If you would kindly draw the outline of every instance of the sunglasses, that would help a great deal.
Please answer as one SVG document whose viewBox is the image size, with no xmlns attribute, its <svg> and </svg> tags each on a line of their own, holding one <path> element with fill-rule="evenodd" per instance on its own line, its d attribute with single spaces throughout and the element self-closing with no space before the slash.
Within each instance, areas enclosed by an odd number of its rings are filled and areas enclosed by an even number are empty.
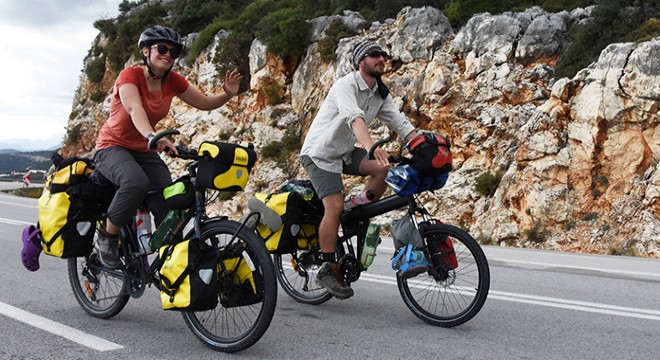
<svg viewBox="0 0 660 360">
<path fill-rule="evenodd" d="M 381 56 L 385 59 L 387 59 L 388 55 L 386 52 L 382 51 L 375 50 L 368 53 L 365 55 L 373 58 L 377 58 Z"/>
<path fill-rule="evenodd" d="M 177 48 L 171 48 L 163 44 L 157 44 L 150 47 L 153 48 L 157 48 L 157 50 L 160 55 L 164 55 L 168 53 L 169 51 L 170 56 L 174 59 L 178 58 L 180 56 L 180 52 L 182 52 Z"/>
</svg>

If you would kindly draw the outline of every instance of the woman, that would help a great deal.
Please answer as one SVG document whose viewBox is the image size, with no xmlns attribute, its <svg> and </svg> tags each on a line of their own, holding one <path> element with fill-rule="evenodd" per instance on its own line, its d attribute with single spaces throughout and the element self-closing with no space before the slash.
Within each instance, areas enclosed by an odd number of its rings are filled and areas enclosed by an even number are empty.
<svg viewBox="0 0 660 360">
<path fill-rule="evenodd" d="M 186 103 L 201 110 L 212 110 L 220 107 L 237 94 L 242 76 L 237 70 L 227 71 L 222 93 L 207 96 L 189 84 L 183 76 L 170 70 L 184 47 L 179 33 L 167 27 L 153 26 L 140 34 L 138 44 L 144 64 L 125 68 L 119 75 L 115 83 L 110 108 L 110 117 L 101 129 L 96 145 L 95 163 L 98 170 L 116 186 L 117 190 L 108 210 L 107 226 L 99 238 L 99 253 L 101 262 L 107 267 L 118 268 L 122 266 L 118 253 L 118 236 L 121 227 L 129 221 L 145 198 L 148 191 L 154 189 L 162 189 L 171 183 L 171 176 L 167 167 L 158 154 L 176 152 L 174 145 L 165 137 L 157 142 L 157 151 L 147 149 L 148 141 L 152 138 L 156 124 L 168 114 L 173 96 L 177 96 Z M 160 224 L 166 213 L 164 206 L 158 206 L 158 198 L 146 198 L 147 207 L 153 212 L 156 224 Z"/>
</svg>

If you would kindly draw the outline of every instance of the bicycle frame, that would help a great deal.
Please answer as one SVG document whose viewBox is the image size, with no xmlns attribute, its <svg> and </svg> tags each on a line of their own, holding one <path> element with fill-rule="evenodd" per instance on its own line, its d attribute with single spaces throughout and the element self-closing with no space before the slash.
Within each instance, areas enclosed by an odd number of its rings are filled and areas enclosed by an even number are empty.
<svg viewBox="0 0 660 360">
<path fill-rule="evenodd" d="M 418 204 L 415 195 L 407 196 L 392 195 L 363 205 L 355 207 L 343 212 L 340 221 L 342 232 L 338 239 L 338 245 L 346 244 L 345 249 L 344 246 L 337 246 L 338 257 L 343 258 L 348 253 L 356 259 L 360 259 L 362 254 L 366 232 L 370 219 L 376 216 L 380 215 L 408 206 L 408 212 L 411 216 L 414 226 L 419 230 L 419 224 L 414 214 L 420 214 L 424 221 L 429 221 L 431 218 L 427 210 Z M 362 270 L 362 266 L 355 266 L 357 273 L 348 277 L 352 281 L 358 280 L 359 274 Z M 353 245 L 351 239 L 355 236 L 357 240 L 357 249 Z"/>
<path fill-rule="evenodd" d="M 186 165 L 187 167 L 191 182 L 195 190 L 194 203 L 186 210 L 184 215 L 179 222 L 166 237 L 163 242 L 165 244 L 174 244 L 183 240 L 183 232 L 185 227 L 193 220 L 193 225 L 194 237 L 201 238 L 201 228 L 203 223 L 226 220 L 227 216 L 208 217 L 206 213 L 206 194 L 205 189 L 198 186 L 197 175 L 197 167 L 198 161 L 192 161 Z M 137 273 L 125 271 L 131 268 L 131 264 L 127 264 L 123 270 L 107 271 L 117 277 L 128 277 L 132 285 L 128 293 L 135 298 L 142 296 L 147 284 L 152 284 L 159 290 L 161 285 L 156 275 L 162 265 L 162 261 L 156 260 L 150 264 L 146 270 L 144 266 L 137 266 Z M 135 221 L 133 220 L 121 228 L 121 236 L 124 240 L 127 246 L 122 247 L 124 254 L 124 258 L 131 262 L 138 262 L 144 264 L 148 264 L 148 254 L 144 254 L 139 252 L 138 240 Z M 234 241 L 247 220 L 246 218 L 242 225 L 233 236 L 230 243 Z M 247 216 L 259 216 L 258 212 Z M 217 243 L 212 243 L 213 247 L 217 248 Z M 211 240 L 215 242 L 215 238 Z"/>
</svg>

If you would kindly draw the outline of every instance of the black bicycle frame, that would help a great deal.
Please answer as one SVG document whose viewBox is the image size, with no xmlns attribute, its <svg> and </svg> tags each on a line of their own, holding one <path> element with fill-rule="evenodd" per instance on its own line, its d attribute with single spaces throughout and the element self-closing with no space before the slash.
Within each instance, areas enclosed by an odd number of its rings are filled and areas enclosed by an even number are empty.
<svg viewBox="0 0 660 360">
<path fill-rule="evenodd" d="M 413 212 L 418 210 L 418 207 L 413 196 L 402 197 L 397 195 L 393 195 L 388 197 L 362 205 L 353 208 L 343 213 L 340 220 L 343 232 L 338 240 L 338 244 L 349 243 L 348 252 L 359 259 L 361 256 L 365 235 L 370 219 L 376 216 L 398 209 L 408 206 Z M 355 254 L 355 250 L 350 241 L 353 236 L 357 236 L 357 254 Z"/>
</svg>

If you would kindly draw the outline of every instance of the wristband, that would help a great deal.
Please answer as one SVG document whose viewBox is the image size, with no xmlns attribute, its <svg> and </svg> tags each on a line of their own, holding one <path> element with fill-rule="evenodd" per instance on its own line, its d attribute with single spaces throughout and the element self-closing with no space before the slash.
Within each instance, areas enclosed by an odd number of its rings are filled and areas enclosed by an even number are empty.
<svg viewBox="0 0 660 360">
<path fill-rule="evenodd" d="M 145 138 L 145 139 L 147 142 L 151 140 L 149 139 L 154 137 L 154 134 L 151 132 L 149 132 Z"/>
</svg>

